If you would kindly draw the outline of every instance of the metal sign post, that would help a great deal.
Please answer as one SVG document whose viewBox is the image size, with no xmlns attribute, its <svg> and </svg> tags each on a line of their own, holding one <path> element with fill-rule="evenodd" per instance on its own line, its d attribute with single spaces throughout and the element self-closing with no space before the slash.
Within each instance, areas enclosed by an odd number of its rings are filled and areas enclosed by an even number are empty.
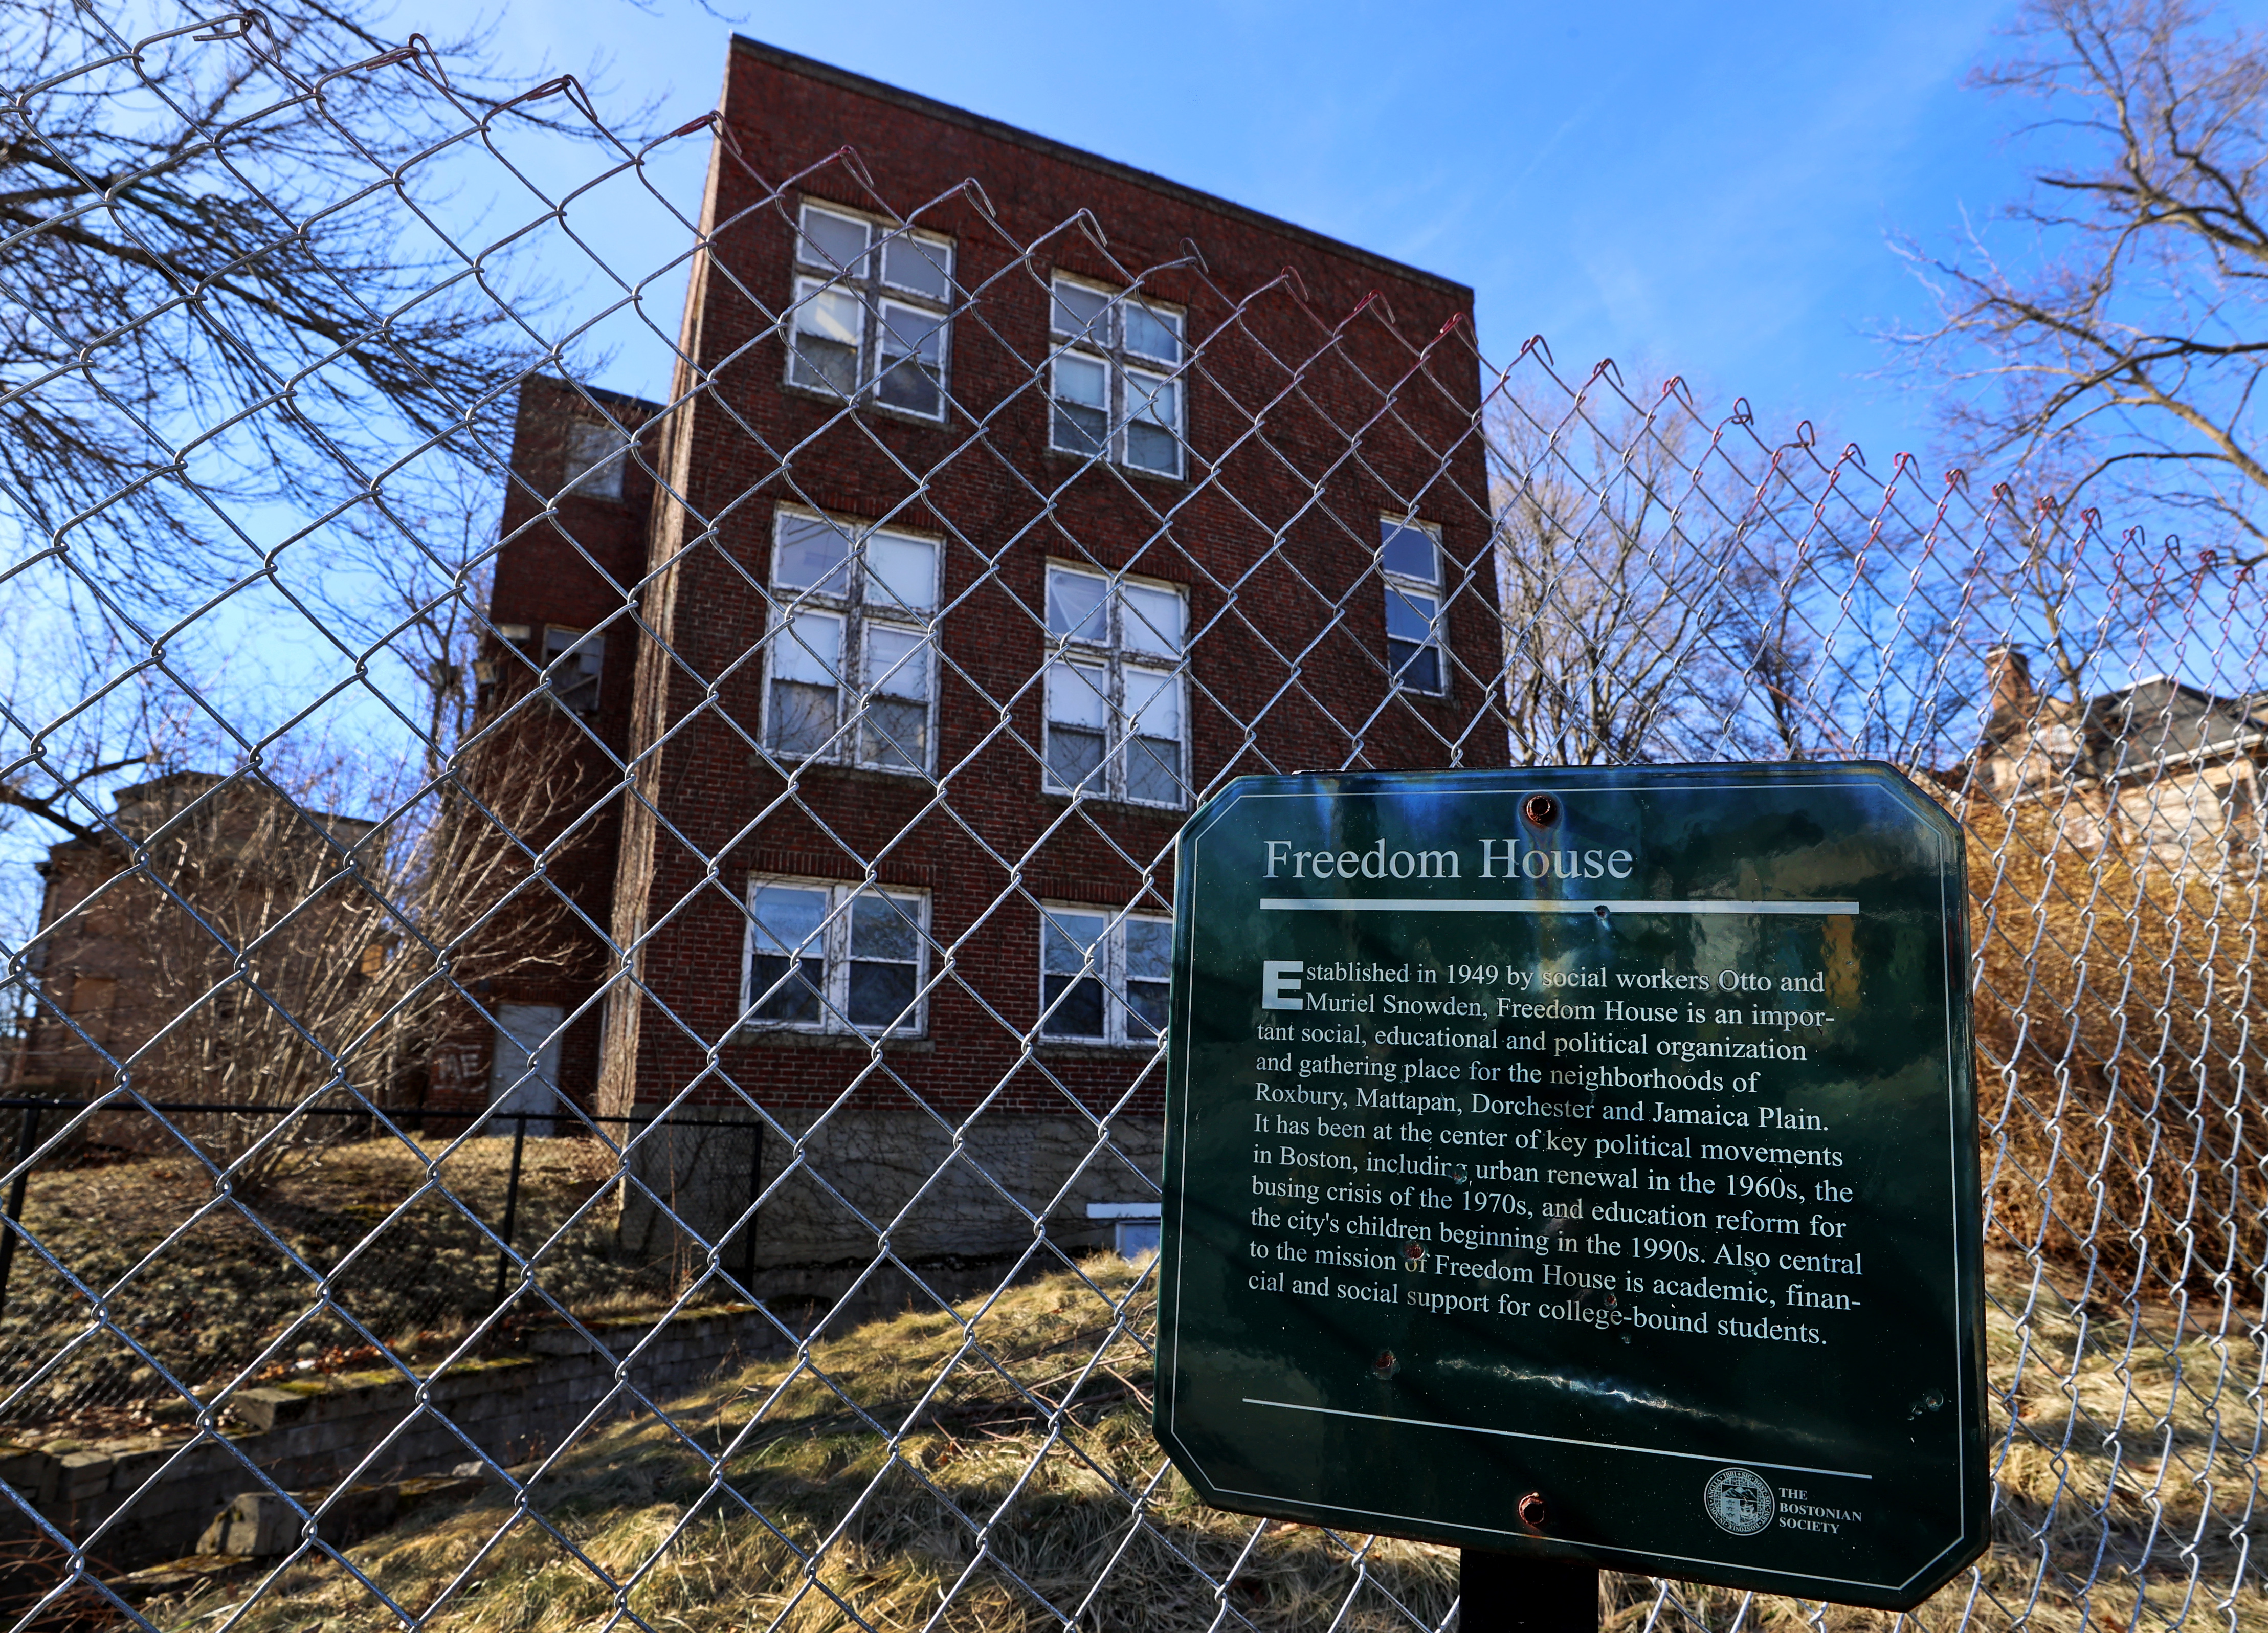
<svg viewBox="0 0 2268 1633">
<path fill-rule="evenodd" d="M 1169 1062 L 1157 1435 L 1182 1471 L 1220 1507 L 1464 1546 L 1474 1625 L 1560 1628 L 1594 1618 L 1596 1566 L 1902 1610 L 1918 1604 L 1985 1546 L 1980 1212 L 1959 827 L 1889 766 L 1777 765 L 1257 779 L 1237 782 L 1192 818 L 1181 844 Z"/>
<path fill-rule="evenodd" d="M 1593 1633 L 1598 1623 L 1599 1570 L 1594 1566 L 1578 1562 L 1536 1558 L 1468 1547 L 1461 1551 L 1459 1581 L 1461 1633 Z"/>
</svg>

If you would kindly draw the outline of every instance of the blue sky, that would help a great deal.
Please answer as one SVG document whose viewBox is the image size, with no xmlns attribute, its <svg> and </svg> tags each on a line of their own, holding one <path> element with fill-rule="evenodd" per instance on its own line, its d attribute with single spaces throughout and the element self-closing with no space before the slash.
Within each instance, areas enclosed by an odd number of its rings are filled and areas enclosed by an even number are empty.
<svg viewBox="0 0 2268 1633">
<path fill-rule="evenodd" d="M 1664 0 L 1376 4 L 1362 0 L 1154 0 L 1138 12 L 997 0 L 955 4 L 714 0 L 729 21 L 679 0 L 519 0 L 481 12 L 461 0 L 369 0 L 387 33 L 449 38 L 485 16 L 496 62 L 520 85 L 593 65 L 598 105 L 633 137 L 669 129 L 713 106 L 733 30 L 1146 168 L 1473 285 L 1483 347 L 1501 362 L 1540 333 L 1570 378 L 1611 355 L 1641 395 L 1677 372 L 1718 414 L 1744 394 L 1770 438 L 1809 417 L 1827 448 L 1856 440 L 1878 472 L 1907 450 L 1933 467 L 1928 397 L 1902 384 L 1879 330 L 1929 322 L 1931 304 L 1888 240 L 1901 233 L 1942 249 L 2021 189 L 2027 150 L 2007 139 L 2027 110 L 1963 87 L 1970 67 L 1997 52 L 2014 0 L 1908 0 L 1899 5 L 1787 0 L 1709 6 Z M 683 252 L 687 236 L 618 184 L 577 205 L 573 225 L 628 277 L 639 277 Z M 528 203 L 468 156 L 432 168 L 442 188 L 468 181 L 460 217 L 480 240 L 527 218 Z M 251 664 L 281 700 L 239 706 L 261 719 L 336 680 L 338 654 L 267 645 Z M 666 344 L 619 321 L 608 384 L 652 396 L 666 392 Z M 665 149 L 652 174 L 688 213 L 697 207 L 706 138 Z M 562 191 L 592 174 L 596 151 L 533 143 L 519 153 Z M 654 291 L 652 321 L 674 335 L 683 278 L 674 275 Z M 572 277 L 573 253 L 556 238 L 536 257 Z M 122 11 L 174 12 L 175 0 L 117 0 Z M 2242 0 L 2236 14 L 2257 25 L 2268 0 Z M 586 311 L 603 293 L 587 281 L 576 296 Z M 503 210 L 482 220 L 484 192 Z"/>
<path fill-rule="evenodd" d="M 1892 232 L 1943 244 L 2020 184 L 2021 155 L 1999 138 L 2020 112 L 1962 85 L 2011 7 L 1926 0 L 1896 6 L 1756 1 L 1737 7 L 1668 4 L 1422 5 L 1169 0 L 1131 14 L 1024 4 L 820 5 L 747 0 L 731 25 L 668 0 L 657 18 L 619 0 L 518 0 L 495 17 L 499 58 L 575 70 L 605 55 L 608 107 L 658 100 L 661 129 L 713 105 L 728 33 L 738 31 L 1137 165 L 1473 284 L 1484 347 L 1502 358 L 1540 332 L 1566 370 L 1609 356 L 1649 381 L 1680 372 L 1716 403 L 1744 393 L 1774 432 L 1810 417 L 1825 441 L 1859 440 L 1878 469 L 1898 449 L 1928 452 L 1926 403 L 1879 374 L 1887 358 L 1873 331 L 1928 320 L 1927 299 L 1886 244 Z M 466 13 L 438 0 L 401 0 L 392 26 L 445 33 Z M 616 384 L 652 389 L 652 359 L 625 353 Z"/>
</svg>

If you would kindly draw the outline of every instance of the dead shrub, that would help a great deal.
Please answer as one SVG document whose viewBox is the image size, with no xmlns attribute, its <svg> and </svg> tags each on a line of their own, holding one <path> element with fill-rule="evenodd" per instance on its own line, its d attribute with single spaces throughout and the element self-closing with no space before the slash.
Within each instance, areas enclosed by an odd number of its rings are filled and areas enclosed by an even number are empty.
<svg viewBox="0 0 2268 1633">
<path fill-rule="evenodd" d="M 2258 1143 L 2246 1126 L 2243 1087 L 2260 1074 L 2268 1015 L 2247 977 L 2262 925 L 2258 881 L 2205 869 L 2178 875 L 2123 849 L 2080 843 L 2044 802 L 2003 808 L 1978 800 L 1966 808 L 1980 1093 L 1992 1238 L 2078 1270 L 2088 1298 L 2195 1292 L 2243 1298 L 2258 1288 L 2267 1242 Z"/>
</svg>

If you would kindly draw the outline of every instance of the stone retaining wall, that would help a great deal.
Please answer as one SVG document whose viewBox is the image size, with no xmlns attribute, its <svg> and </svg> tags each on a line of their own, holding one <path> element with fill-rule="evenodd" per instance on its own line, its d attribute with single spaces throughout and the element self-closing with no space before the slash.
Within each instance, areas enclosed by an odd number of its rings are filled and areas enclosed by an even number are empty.
<svg viewBox="0 0 2268 1633">
<path fill-rule="evenodd" d="M 225 1437 L 176 1432 L 88 1444 L 65 1442 L 34 1447 L 0 1443 L 0 1481 L 56 1528 L 88 1548 L 107 1576 L 188 1553 L 207 1525 L 241 1492 L 261 1487 L 261 1474 L 286 1489 L 302 1490 L 446 1470 L 484 1455 L 496 1464 L 517 1464 L 556 1447 L 615 1389 L 622 1356 L 652 1329 L 647 1318 L 586 1324 L 606 1353 L 571 1328 L 539 1330 L 523 1355 L 457 1363 L 426 1385 L 428 1405 L 418 1405 L 418 1385 L 392 1371 L 336 1375 L 239 1392 L 231 1402 L 243 1428 Z M 786 1348 L 773 1323 L 747 1305 L 679 1315 L 627 1365 L 629 1385 L 656 1400 L 688 1393 L 725 1369 Z M 30 1519 L 15 1505 L 5 1530 L 22 1539 L 34 1534 Z M 608 1404 L 608 1414 L 640 1409 L 632 1396 Z"/>
</svg>

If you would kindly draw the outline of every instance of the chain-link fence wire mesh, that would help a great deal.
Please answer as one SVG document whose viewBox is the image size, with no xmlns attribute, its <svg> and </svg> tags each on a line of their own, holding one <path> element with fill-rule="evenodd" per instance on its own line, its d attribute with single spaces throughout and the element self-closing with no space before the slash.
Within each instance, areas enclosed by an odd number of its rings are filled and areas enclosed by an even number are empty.
<svg viewBox="0 0 2268 1633">
<path fill-rule="evenodd" d="M 435 56 L 234 13 L 136 40 L 63 6 L 11 22 L 4 235 L 8 838 L 42 876 L 6 949 L 13 993 L 4 1459 L 11 1625 L 1441 1627 L 1454 1615 L 1452 1555 L 1202 1510 L 1149 1438 L 1150 1260 L 1117 1230 L 1158 1196 L 1157 937 L 1180 815 L 1239 773 L 1312 769 L 1870 756 L 1905 767 L 1967 824 L 1985 1159 L 1995 1547 L 1915 1616 L 1926 1626 L 2264 1624 L 2249 1552 L 2262 1422 L 2262 1175 L 2254 1122 L 2264 622 L 2250 571 L 1970 482 L 1704 410 L 1683 387 L 1559 368 L 1540 340 L 1491 365 L 1463 321 L 1409 329 L 1388 299 L 1333 301 L 1300 273 L 1226 283 L 1193 240 L 1159 258 L 1114 248 L 1108 211 L 999 211 L 983 176 L 939 196 L 887 197 L 860 151 L 774 174 L 728 116 L 626 142 L 571 80 L 514 97 L 450 82 Z M 1616 1576 L 1604 1609 L 1622 1625 L 1856 1624 L 1877 1614 Z M 651 404 L 585 385 L 606 346 L 666 351 L 671 383 Z M 514 617 L 571 579 L 604 589 L 572 619 Z M 688 144 L 711 167 L 697 209 L 662 174 Z M 504 1239 L 511 1121 L 527 1116 L 519 1216 Z M 602 196 L 639 230 L 586 233 Z"/>
<path fill-rule="evenodd" d="M 504 1298 L 516 1243 L 547 1242 L 545 1282 L 565 1304 L 593 1316 L 667 1307 L 672 1289 L 666 1266 L 623 1262 L 609 1220 L 570 1221 L 607 1181 L 612 1159 L 582 1143 L 542 1138 L 556 1119 L 497 1112 L 475 1138 L 437 1143 L 435 1156 L 450 1195 L 485 1223 L 456 1214 L 381 1237 L 357 1252 L 343 1280 L 363 1321 L 386 1337 L 383 1349 L 338 1333 L 305 1336 L 257 1374 L 269 1383 L 368 1368 L 390 1356 L 447 1353 Z M 132 1352 L 81 1348 L 61 1367 L 51 1363 L 84 1325 L 83 1307 L 70 1283 L 34 1275 L 15 1281 L 16 1253 L 0 1250 L 0 1344 L 10 1377 L 41 1376 L 41 1387 L 16 1396 L 9 1431 L 24 1445 L 117 1437 L 194 1418 L 194 1411 Z M 36 1193 L 27 1176 L 10 1216 L 21 1221 L 28 1206 L 46 1216 L 48 1250 L 69 1258 L 83 1280 L 115 1281 L 177 1226 L 191 1173 L 151 1155 L 148 1136 L 135 1140 L 130 1111 L 82 1124 L 77 1140 L 45 1156 Z M 217 1220 L 205 1257 L 159 1265 L 136 1278 L 142 1293 L 122 1321 L 169 1373 L 221 1385 L 239 1369 L 248 1348 L 291 1326 L 304 1302 L 297 1277 L 276 1275 L 245 1220 Z M 260 1211 L 311 1263 L 338 1264 L 415 1183 L 413 1156 L 372 1139 L 385 1125 L 346 1108 L 261 1108 L 158 1100 L 156 1111 L 189 1127 L 222 1119 L 262 1129 L 293 1115 L 346 1119 L 350 1126 L 324 1132 L 339 1150 L 316 1171 L 287 1175 L 263 1189 Z M 18 1160 L 40 1149 L 40 1129 L 92 1104 L 25 1097 L 9 1108 Z M 492 1356 L 525 1343 L 526 1312 L 490 1327 L 478 1348 Z M 672 1123 L 691 1130 L 736 1127 L 680 1114 Z M 400 1119 L 413 1136 L 420 1133 L 415 1113 Z"/>
</svg>

